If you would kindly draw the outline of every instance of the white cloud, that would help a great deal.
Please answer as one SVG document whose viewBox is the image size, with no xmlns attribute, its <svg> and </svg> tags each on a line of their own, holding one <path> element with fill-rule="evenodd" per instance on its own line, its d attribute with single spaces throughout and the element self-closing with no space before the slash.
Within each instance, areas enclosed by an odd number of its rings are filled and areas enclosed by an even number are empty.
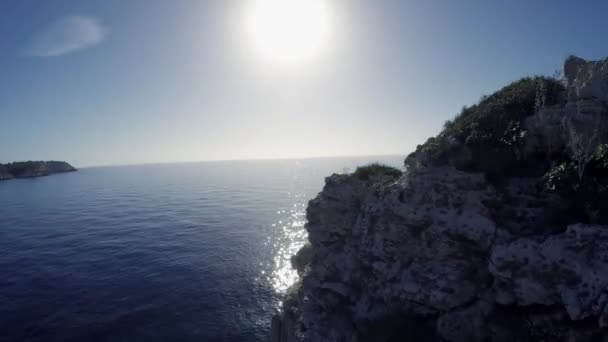
<svg viewBox="0 0 608 342">
<path fill-rule="evenodd" d="M 54 23 L 45 30 L 33 38 L 26 50 L 26 54 L 31 56 L 46 57 L 58 56 L 70 53 L 75 51 L 94 46 L 102 42 L 106 34 L 106 30 L 95 18 L 84 16 L 67 16 Z"/>
</svg>

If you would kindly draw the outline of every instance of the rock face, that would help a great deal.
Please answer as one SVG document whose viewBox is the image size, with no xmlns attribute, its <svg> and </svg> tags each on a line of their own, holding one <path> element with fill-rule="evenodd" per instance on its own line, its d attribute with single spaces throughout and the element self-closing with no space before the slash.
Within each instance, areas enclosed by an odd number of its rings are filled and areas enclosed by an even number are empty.
<svg viewBox="0 0 608 342">
<path fill-rule="evenodd" d="M 65 162 L 59 161 L 29 161 L 27 162 L 17 162 L 5 164 L 0 164 L 0 180 L 6 180 L 16 178 L 27 178 L 45 176 L 56 173 L 59 173 L 76 171 L 76 168 Z"/>
<path fill-rule="evenodd" d="M 308 204 L 306 226 L 310 242 L 291 259 L 301 278 L 288 292 L 281 314 L 273 318 L 272 341 L 571 341 L 608 341 L 608 228 L 605 210 L 601 205 L 585 219 L 571 213 L 572 196 L 547 188 L 547 174 L 557 162 L 576 162 L 569 125 L 575 121 L 577 128 L 597 136 L 594 147 L 607 142 L 608 60 L 589 62 L 572 56 L 565 63 L 565 85 L 556 99 L 546 101 L 543 90 L 537 91 L 533 111 L 520 117 L 522 140 L 517 154 L 522 166 L 514 171 L 496 173 L 494 167 L 470 169 L 471 163 L 460 163 L 479 151 L 455 138 L 443 136 L 442 148 L 452 152 L 471 150 L 455 159 L 442 158 L 440 162 L 430 162 L 438 153 L 424 145 L 406 161 L 407 173 L 400 177 L 379 174 L 366 180 L 350 175 L 333 175 L 327 178 L 323 191 Z M 596 187 L 608 187 L 599 158 L 590 175 Z"/>
</svg>

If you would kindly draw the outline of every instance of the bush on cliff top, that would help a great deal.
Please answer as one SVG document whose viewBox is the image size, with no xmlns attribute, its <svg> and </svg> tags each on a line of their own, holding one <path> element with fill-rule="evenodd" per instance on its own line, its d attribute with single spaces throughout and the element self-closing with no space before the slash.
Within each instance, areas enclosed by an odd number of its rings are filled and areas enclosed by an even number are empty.
<svg viewBox="0 0 608 342">
<path fill-rule="evenodd" d="M 608 144 L 600 144 L 595 149 L 591 159 L 584 171 L 584 174 L 580 178 L 577 172 L 577 164 L 573 161 L 564 162 L 554 166 L 545 174 L 544 178 L 547 189 L 558 193 L 569 202 L 570 214 L 579 221 L 591 223 L 608 223 Z"/>
<path fill-rule="evenodd" d="M 356 178 L 363 180 L 369 180 L 371 176 L 376 176 L 380 175 L 384 176 L 388 176 L 396 179 L 402 176 L 402 171 L 393 167 L 392 167 L 378 163 L 374 163 L 372 164 L 358 167 L 353 174 Z"/>
<path fill-rule="evenodd" d="M 468 107 L 464 107 L 459 115 L 452 120 L 445 123 L 443 131 L 436 137 L 429 138 L 423 145 L 419 145 L 415 153 L 406 159 L 406 164 L 409 168 L 414 167 L 414 156 L 420 153 L 425 155 L 424 163 L 429 166 L 445 165 L 449 164 L 464 170 L 503 174 L 519 173 L 530 157 L 523 154 L 523 146 L 526 133 L 523 122 L 526 117 L 533 115 L 539 107 L 559 103 L 564 87 L 557 79 L 542 77 L 533 78 L 524 78 L 509 85 L 489 96 L 483 97 L 478 104 Z"/>
<path fill-rule="evenodd" d="M 524 78 L 509 85 L 489 96 L 483 98 L 478 104 L 464 109 L 454 120 L 452 124 L 447 127 L 446 132 L 467 145 L 486 144 L 497 147 L 512 147 L 518 138 L 518 127 L 527 116 L 533 115 L 538 106 L 556 104 L 559 100 L 559 93 L 565 89 L 560 82 L 554 79 L 543 77 Z"/>
</svg>

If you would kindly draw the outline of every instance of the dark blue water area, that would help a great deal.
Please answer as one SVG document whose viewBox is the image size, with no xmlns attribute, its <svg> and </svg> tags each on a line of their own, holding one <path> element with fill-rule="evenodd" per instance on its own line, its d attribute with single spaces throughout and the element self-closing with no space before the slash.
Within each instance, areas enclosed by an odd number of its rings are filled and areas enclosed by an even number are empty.
<svg viewBox="0 0 608 342">
<path fill-rule="evenodd" d="M 293 280 L 288 258 L 306 239 L 303 223 L 306 202 L 322 189 L 324 177 L 332 173 L 351 170 L 357 165 L 378 161 L 398 166 L 402 163 L 401 157 L 363 157 L 295 160 L 214 162 L 91 168 L 83 168 L 77 172 L 46 177 L 0 182 L 0 341 L 267 341 L 272 316 L 278 310 L 282 293 Z"/>
</svg>

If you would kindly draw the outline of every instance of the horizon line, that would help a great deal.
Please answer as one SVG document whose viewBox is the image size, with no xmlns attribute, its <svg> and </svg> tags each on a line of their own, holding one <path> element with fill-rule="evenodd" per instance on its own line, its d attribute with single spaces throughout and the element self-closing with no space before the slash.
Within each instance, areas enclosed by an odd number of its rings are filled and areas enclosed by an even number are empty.
<svg viewBox="0 0 608 342">
<path fill-rule="evenodd" d="M 146 162 L 127 164 L 104 164 L 96 165 L 74 166 L 79 169 L 93 168 L 114 167 L 140 166 L 151 165 L 183 164 L 196 163 L 205 163 L 228 162 L 237 162 L 260 161 L 296 160 L 322 159 L 337 158 L 346 158 L 379 157 L 394 157 L 401 156 L 406 157 L 401 153 L 390 153 L 374 154 L 350 155 L 331 155 L 319 156 L 297 157 L 271 157 L 249 158 L 239 158 L 219 159 L 197 160 L 173 161 Z"/>
</svg>

